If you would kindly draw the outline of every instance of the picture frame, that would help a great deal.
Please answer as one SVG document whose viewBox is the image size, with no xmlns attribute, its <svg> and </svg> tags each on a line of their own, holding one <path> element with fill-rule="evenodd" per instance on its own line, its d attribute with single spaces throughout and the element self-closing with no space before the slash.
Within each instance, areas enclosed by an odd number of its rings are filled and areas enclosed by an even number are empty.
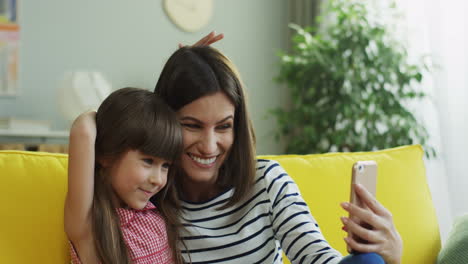
<svg viewBox="0 0 468 264">
<path fill-rule="evenodd" d="M 17 6 L 17 0 L 0 0 L 0 96 L 14 96 L 18 94 L 18 66 L 19 60 L 18 56 L 19 48 L 19 30 Z"/>
</svg>

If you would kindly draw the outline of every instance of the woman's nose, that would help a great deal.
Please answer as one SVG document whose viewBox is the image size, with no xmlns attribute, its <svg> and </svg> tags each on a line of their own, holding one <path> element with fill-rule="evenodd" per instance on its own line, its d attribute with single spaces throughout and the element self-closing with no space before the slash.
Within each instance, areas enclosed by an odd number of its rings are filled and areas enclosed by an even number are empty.
<svg viewBox="0 0 468 264">
<path fill-rule="evenodd" d="M 202 134 L 202 138 L 200 139 L 199 150 L 201 153 L 206 155 L 215 154 L 217 147 L 217 137 L 215 132 L 210 130 Z"/>
</svg>

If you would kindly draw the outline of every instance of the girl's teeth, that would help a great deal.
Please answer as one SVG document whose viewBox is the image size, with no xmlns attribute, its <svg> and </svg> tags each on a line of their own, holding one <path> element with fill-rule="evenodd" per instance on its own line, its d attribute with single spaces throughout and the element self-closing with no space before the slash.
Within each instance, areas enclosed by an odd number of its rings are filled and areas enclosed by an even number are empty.
<svg viewBox="0 0 468 264">
<path fill-rule="evenodd" d="M 189 156 L 195 161 L 202 164 L 207 165 L 213 163 L 216 159 L 216 157 L 215 157 L 208 159 L 204 159 L 191 155 Z"/>
</svg>

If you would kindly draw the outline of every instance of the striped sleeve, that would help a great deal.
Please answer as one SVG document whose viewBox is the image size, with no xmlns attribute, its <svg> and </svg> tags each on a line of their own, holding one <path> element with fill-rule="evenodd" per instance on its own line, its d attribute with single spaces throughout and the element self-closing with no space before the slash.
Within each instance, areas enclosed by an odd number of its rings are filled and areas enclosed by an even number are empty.
<svg viewBox="0 0 468 264">
<path fill-rule="evenodd" d="M 293 180 L 277 162 L 273 161 L 269 161 L 265 166 L 264 176 L 263 179 L 267 193 L 271 203 L 272 219 L 272 223 L 275 236 L 291 263 L 298 263 L 331 264 L 338 263 L 341 259 L 340 253 L 332 248 L 324 238 L 317 223 L 311 214 L 306 203 L 300 194 L 298 187 Z"/>
</svg>

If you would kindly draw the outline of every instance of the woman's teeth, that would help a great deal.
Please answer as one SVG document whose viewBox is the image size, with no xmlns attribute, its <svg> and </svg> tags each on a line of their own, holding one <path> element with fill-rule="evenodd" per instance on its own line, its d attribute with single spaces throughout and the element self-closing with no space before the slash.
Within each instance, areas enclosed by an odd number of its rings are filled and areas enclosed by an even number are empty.
<svg viewBox="0 0 468 264">
<path fill-rule="evenodd" d="M 215 157 L 208 159 L 203 159 L 190 154 L 188 155 L 195 161 L 201 164 L 207 165 L 213 163 L 216 159 L 216 157 Z"/>
</svg>

